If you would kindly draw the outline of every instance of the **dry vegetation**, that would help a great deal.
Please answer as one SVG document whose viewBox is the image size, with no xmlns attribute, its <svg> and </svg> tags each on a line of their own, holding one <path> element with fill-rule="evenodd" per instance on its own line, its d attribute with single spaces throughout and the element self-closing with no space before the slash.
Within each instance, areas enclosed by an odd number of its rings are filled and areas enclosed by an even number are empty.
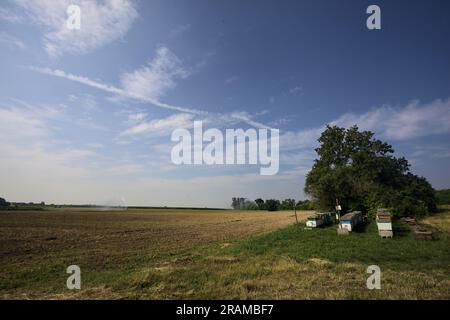
<svg viewBox="0 0 450 320">
<path fill-rule="evenodd" d="M 413 239 L 403 225 L 397 226 L 397 236 L 392 240 L 383 240 L 377 237 L 374 224 L 347 237 L 337 237 L 334 227 L 305 231 L 303 224 L 295 226 L 293 212 L 162 210 L 93 211 L 60 210 L 36 212 L 0 212 L 0 297 L 9 298 L 103 299 L 107 298 L 146 299 L 254 299 L 258 298 L 279 299 L 336 299 L 351 298 L 450 299 L 450 247 L 447 218 L 433 217 L 425 220 L 437 230 L 434 241 L 420 241 Z M 78 264 L 82 271 L 82 290 L 76 292 L 67 290 L 65 268 L 71 264 Z M 382 290 L 369 290 L 365 287 L 367 276 L 366 269 L 369 264 L 379 264 L 382 270 Z M 299 212 L 299 217 L 302 221 L 311 212 Z M 441 217 L 448 217 L 448 210 Z"/>
<path fill-rule="evenodd" d="M 441 207 L 440 212 L 424 219 L 423 222 L 428 225 L 430 225 L 442 231 L 450 234 L 450 205 L 445 205 Z"/>
</svg>

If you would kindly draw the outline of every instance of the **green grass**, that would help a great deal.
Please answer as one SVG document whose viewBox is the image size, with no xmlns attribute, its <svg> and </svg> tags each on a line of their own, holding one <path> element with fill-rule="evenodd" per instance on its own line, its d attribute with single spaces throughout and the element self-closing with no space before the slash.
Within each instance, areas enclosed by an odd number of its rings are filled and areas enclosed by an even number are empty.
<svg viewBox="0 0 450 320">
<path fill-rule="evenodd" d="M 263 236 L 241 241 L 227 251 L 231 254 L 270 255 L 287 256 L 298 262 L 313 258 L 325 259 L 335 263 L 354 262 L 368 265 L 373 264 L 381 265 L 398 270 L 419 270 L 426 271 L 432 268 L 450 266 L 450 243 L 447 236 L 443 232 L 435 236 L 441 239 L 430 241 L 418 241 L 411 236 L 408 227 L 397 221 L 394 225 L 395 239 L 382 239 L 378 236 L 376 224 L 371 222 L 365 229 L 352 233 L 348 236 L 337 236 L 335 226 L 309 230 L 305 230 L 302 225 L 294 225 Z"/>
</svg>

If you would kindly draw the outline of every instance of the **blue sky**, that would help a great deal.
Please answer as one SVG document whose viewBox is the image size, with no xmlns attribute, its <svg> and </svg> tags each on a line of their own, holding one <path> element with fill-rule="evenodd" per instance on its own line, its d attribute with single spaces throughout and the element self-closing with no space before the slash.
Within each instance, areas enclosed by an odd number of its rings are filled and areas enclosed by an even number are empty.
<svg viewBox="0 0 450 320">
<path fill-rule="evenodd" d="M 228 207 L 232 196 L 303 199 L 304 178 L 312 163 L 318 135 L 327 123 L 348 127 L 356 124 L 394 145 L 397 155 L 409 158 L 414 173 L 426 176 L 435 188 L 450 188 L 450 144 L 450 22 L 447 15 L 450 6 L 447 1 L 176 1 L 7 0 L 0 3 L 0 149 L 0 194 L 12 201 L 45 201 L 51 203 L 76 203 Z M 203 120 L 208 127 L 233 128 L 271 127 L 280 129 L 280 172 L 273 176 L 260 176 L 258 166 L 176 166 L 170 161 L 171 131 L 181 127 L 191 128 L 194 120 Z M 382 29 L 370 31 L 366 27 L 366 7 L 376 3 L 381 9 Z M 66 28 L 66 7 L 77 3 L 81 8 L 81 30 L 73 31 Z"/>
</svg>

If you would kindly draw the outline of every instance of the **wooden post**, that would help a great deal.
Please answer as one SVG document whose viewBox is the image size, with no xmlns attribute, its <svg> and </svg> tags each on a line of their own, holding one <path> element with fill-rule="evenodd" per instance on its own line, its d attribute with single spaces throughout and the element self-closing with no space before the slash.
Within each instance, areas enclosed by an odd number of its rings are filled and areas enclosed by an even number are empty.
<svg viewBox="0 0 450 320">
<path fill-rule="evenodd" d="M 341 216 L 340 215 L 340 210 L 341 212 L 339 202 L 337 198 L 336 199 L 336 209 L 338 217 L 337 222 L 339 224 Z"/>
<path fill-rule="evenodd" d="M 296 209 L 296 203 L 294 199 L 294 209 L 296 221 L 296 224 L 298 224 L 298 219 Z"/>
</svg>

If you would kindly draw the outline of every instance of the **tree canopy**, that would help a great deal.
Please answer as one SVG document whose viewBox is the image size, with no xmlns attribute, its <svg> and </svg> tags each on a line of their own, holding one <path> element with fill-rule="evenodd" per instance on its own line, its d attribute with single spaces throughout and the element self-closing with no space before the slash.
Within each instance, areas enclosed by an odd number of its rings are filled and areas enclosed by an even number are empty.
<svg viewBox="0 0 450 320">
<path fill-rule="evenodd" d="M 314 162 L 312 169 L 306 176 L 305 192 L 311 196 L 320 209 L 329 210 L 334 208 L 337 199 L 343 210 L 360 210 L 373 212 L 380 207 L 390 207 L 397 215 L 420 215 L 436 210 L 436 201 L 433 189 L 426 179 L 412 174 L 407 160 L 403 157 L 397 158 L 393 156 L 394 151 L 391 145 L 375 138 L 373 133 L 369 131 L 360 131 L 356 125 L 348 129 L 328 125 L 326 129 L 321 135 L 318 141 L 320 145 L 316 150 L 318 157 Z"/>
<path fill-rule="evenodd" d="M 265 201 L 265 209 L 269 211 L 278 211 L 280 208 L 280 201 L 275 199 L 269 199 Z"/>
</svg>

